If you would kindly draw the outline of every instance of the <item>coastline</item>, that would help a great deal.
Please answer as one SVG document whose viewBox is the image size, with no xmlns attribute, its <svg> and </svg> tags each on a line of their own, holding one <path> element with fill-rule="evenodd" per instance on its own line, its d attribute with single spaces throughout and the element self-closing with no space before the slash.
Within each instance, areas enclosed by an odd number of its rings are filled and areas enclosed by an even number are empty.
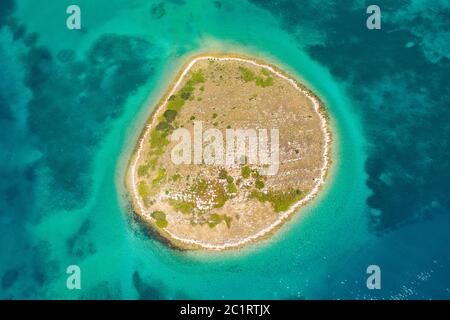
<svg viewBox="0 0 450 320">
<path fill-rule="evenodd" d="M 139 138 L 133 149 L 131 158 L 129 160 L 126 172 L 126 189 L 130 192 L 133 211 L 141 221 L 149 225 L 153 232 L 157 233 L 160 238 L 172 247 L 182 250 L 192 250 L 199 249 L 216 251 L 220 251 L 240 248 L 249 243 L 267 239 L 285 223 L 291 219 L 296 211 L 316 198 L 316 197 L 323 188 L 332 163 L 331 154 L 332 135 L 329 121 L 329 117 L 324 104 L 319 97 L 303 84 L 290 77 L 287 73 L 272 65 L 262 60 L 247 57 L 243 55 L 231 54 L 206 53 L 191 56 L 176 75 L 174 80 L 161 98 L 145 123 L 145 129 L 141 131 Z M 313 105 L 315 111 L 318 115 L 320 119 L 321 129 L 324 136 L 323 164 L 320 170 L 320 175 L 310 192 L 304 197 L 294 204 L 286 211 L 280 213 L 278 219 L 268 226 L 253 235 L 234 242 L 228 242 L 218 245 L 179 237 L 164 229 L 157 228 L 153 220 L 149 215 L 145 213 L 145 208 L 138 194 L 137 187 L 135 182 L 136 172 L 136 165 L 141 156 L 143 148 L 143 144 L 146 140 L 150 131 L 159 115 L 164 109 L 170 96 L 175 93 L 185 76 L 196 62 L 208 59 L 225 61 L 228 60 L 234 60 L 251 64 L 255 66 L 267 69 L 290 83 L 296 89 L 309 98 Z"/>
</svg>

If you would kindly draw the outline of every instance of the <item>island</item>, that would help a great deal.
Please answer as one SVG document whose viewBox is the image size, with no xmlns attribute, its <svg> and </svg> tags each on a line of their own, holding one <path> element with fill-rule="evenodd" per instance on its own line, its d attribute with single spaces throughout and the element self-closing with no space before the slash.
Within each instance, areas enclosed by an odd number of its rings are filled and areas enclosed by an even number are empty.
<svg viewBox="0 0 450 320">
<path fill-rule="evenodd" d="M 152 113 L 139 137 L 130 159 L 126 177 L 126 185 L 132 204 L 133 212 L 163 239 L 176 248 L 185 250 L 194 249 L 221 250 L 239 248 L 250 242 L 259 240 L 272 234 L 301 207 L 316 197 L 323 186 L 331 162 L 329 157 L 332 138 L 329 126 L 329 117 L 323 103 L 310 89 L 273 65 L 259 60 L 240 55 L 220 54 L 208 54 L 191 58 L 178 74 Z"/>
</svg>

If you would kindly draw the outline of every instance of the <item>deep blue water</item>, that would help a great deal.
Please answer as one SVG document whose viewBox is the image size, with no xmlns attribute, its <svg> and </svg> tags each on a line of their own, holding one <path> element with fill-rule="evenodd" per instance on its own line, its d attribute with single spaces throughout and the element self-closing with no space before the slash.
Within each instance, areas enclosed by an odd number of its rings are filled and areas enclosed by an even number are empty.
<svg viewBox="0 0 450 320">
<path fill-rule="evenodd" d="M 151 299 L 202 298 L 380 298 L 385 299 L 450 298 L 450 92 L 450 3 L 446 1 L 378 1 L 382 11 L 382 30 L 368 30 L 365 26 L 367 1 L 143 1 L 81 1 L 83 28 L 79 32 L 65 29 L 65 9 L 72 1 L 1 0 L 0 12 L 0 298 L 136 298 Z M 303 78 L 327 103 L 337 132 L 336 165 L 333 181 L 318 203 L 305 210 L 305 217 L 293 220 L 270 241 L 240 254 L 232 253 L 206 255 L 175 252 L 152 238 L 129 214 L 123 184 L 123 170 L 137 134 L 161 90 L 187 56 L 205 50 L 243 52 L 274 60 L 290 72 Z M 77 263 L 83 271 L 83 290 L 70 291 L 65 288 L 65 267 Z M 378 264 L 382 271 L 382 290 L 367 290 L 365 268 L 371 264 Z"/>
</svg>

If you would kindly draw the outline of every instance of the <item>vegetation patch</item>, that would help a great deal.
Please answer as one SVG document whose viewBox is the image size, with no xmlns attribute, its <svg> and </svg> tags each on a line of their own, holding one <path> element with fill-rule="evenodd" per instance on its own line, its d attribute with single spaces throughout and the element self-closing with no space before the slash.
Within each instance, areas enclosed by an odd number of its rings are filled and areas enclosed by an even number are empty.
<svg viewBox="0 0 450 320">
<path fill-rule="evenodd" d="M 167 137 L 168 136 L 167 132 L 157 130 L 153 130 L 150 135 L 150 146 L 157 155 L 162 154 L 164 151 L 164 147 L 168 145 L 170 142 Z"/>
<path fill-rule="evenodd" d="M 255 182 L 255 186 L 257 189 L 261 189 L 264 188 L 265 185 L 263 180 L 258 178 Z"/>
<path fill-rule="evenodd" d="M 221 208 L 229 199 L 227 192 L 221 183 L 216 180 L 208 180 L 201 178 L 197 178 L 194 182 L 191 187 L 191 193 L 195 198 L 199 198 L 204 202 L 208 202 L 212 203 L 213 208 Z"/>
<path fill-rule="evenodd" d="M 221 169 L 219 172 L 219 179 L 227 179 L 228 175 L 228 173 L 225 169 Z"/>
<path fill-rule="evenodd" d="M 238 190 L 236 184 L 233 182 L 229 182 L 227 186 L 228 190 L 228 192 L 234 194 L 235 192 L 236 194 Z"/>
<path fill-rule="evenodd" d="M 162 211 L 158 210 L 151 213 L 151 217 L 155 219 L 156 221 L 156 225 L 160 228 L 164 228 L 168 226 L 168 222 L 166 219 L 166 214 Z"/>
<path fill-rule="evenodd" d="M 180 96 L 182 95 L 173 95 L 168 99 L 167 108 L 170 110 L 174 110 L 178 112 L 180 111 L 183 106 L 185 102 L 185 100 Z"/>
<path fill-rule="evenodd" d="M 159 168 L 156 174 L 156 176 L 152 181 L 152 187 L 154 187 L 158 186 L 158 185 L 166 180 L 166 170 L 163 168 Z"/>
<path fill-rule="evenodd" d="M 204 78 L 202 70 L 198 70 L 192 74 L 190 78 L 183 87 L 179 90 L 177 94 L 171 96 L 168 100 L 167 109 L 172 110 L 179 112 L 184 105 L 187 100 L 193 97 L 192 95 L 196 85 L 205 82 L 205 78 Z"/>
<path fill-rule="evenodd" d="M 181 200 L 171 199 L 170 198 L 169 203 L 175 210 L 180 212 L 184 214 L 188 214 L 192 213 L 195 207 L 195 203 L 189 201 Z"/>
<path fill-rule="evenodd" d="M 270 77 L 270 72 L 266 69 L 262 68 L 260 72 L 261 72 L 261 76 L 257 75 L 252 71 L 248 69 L 243 67 L 239 67 L 239 69 L 241 73 L 241 77 L 244 82 L 249 82 L 254 81 L 257 86 L 263 87 L 267 87 L 273 85 L 273 77 Z"/>
<path fill-rule="evenodd" d="M 187 99 L 190 98 L 196 84 L 201 83 L 205 81 L 202 71 L 200 70 L 193 73 L 185 85 L 180 89 L 178 93 L 169 97 L 168 101 L 167 108 L 154 130 L 150 134 L 150 146 L 152 150 L 152 155 L 158 156 L 164 153 L 165 146 L 167 146 L 170 142 L 168 138 L 174 128 L 170 123 L 173 123 L 182 107 Z M 148 163 L 138 168 L 138 176 L 142 177 L 147 174 L 149 168 L 154 169 L 156 162 L 153 166 Z M 156 178 L 152 181 L 152 185 L 156 185 L 165 178 L 160 170 Z"/>
<path fill-rule="evenodd" d="M 138 168 L 137 173 L 139 177 L 147 176 L 150 168 L 150 164 L 146 164 L 144 165 L 140 165 Z"/>
<path fill-rule="evenodd" d="M 266 202 L 266 201 L 270 202 L 273 206 L 276 212 L 286 211 L 289 207 L 302 198 L 303 192 L 298 189 L 293 189 L 291 188 L 286 191 L 275 191 L 271 190 L 266 193 L 256 190 L 252 191 L 251 197 L 256 199 L 262 202 Z"/>
<path fill-rule="evenodd" d="M 172 180 L 175 182 L 176 182 L 182 179 L 182 176 L 180 174 L 176 174 L 172 176 Z"/>
<path fill-rule="evenodd" d="M 167 122 L 167 123 L 171 123 L 176 117 L 178 113 L 177 111 L 172 109 L 167 109 L 163 114 L 163 116 Z"/>
<path fill-rule="evenodd" d="M 151 194 L 151 192 L 150 188 L 146 182 L 144 181 L 140 181 L 138 184 L 138 192 L 141 198 L 142 198 L 145 205 L 148 205 L 148 200 Z"/>
<path fill-rule="evenodd" d="M 208 225 L 211 228 L 213 228 L 222 222 L 225 222 L 228 228 L 230 228 L 231 224 L 232 218 L 226 215 L 215 214 L 211 214 L 209 218 Z"/>
<path fill-rule="evenodd" d="M 229 199 L 227 192 L 225 190 L 221 184 L 216 184 L 215 192 L 215 196 L 213 198 L 213 203 L 214 203 L 213 207 L 216 208 L 220 208 L 224 206 L 225 204 Z"/>
<path fill-rule="evenodd" d="M 270 75 L 269 69 L 268 71 L 266 68 L 261 68 L 261 70 L 260 70 L 263 75 L 268 76 Z"/>
<path fill-rule="evenodd" d="M 248 165 L 241 167 L 241 171 L 242 177 L 246 179 L 250 177 L 252 171 L 250 167 Z"/>
<path fill-rule="evenodd" d="M 254 80 L 255 78 L 255 73 L 250 70 L 244 67 L 241 67 L 240 65 L 239 69 L 241 73 L 241 77 L 245 82 L 249 82 Z"/>
<path fill-rule="evenodd" d="M 271 77 L 269 77 L 265 79 L 258 77 L 255 79 L 255 83 L 257 86 L 264 87 L 268 87 L 273 85 L 273 78 Z"/>
</svg>

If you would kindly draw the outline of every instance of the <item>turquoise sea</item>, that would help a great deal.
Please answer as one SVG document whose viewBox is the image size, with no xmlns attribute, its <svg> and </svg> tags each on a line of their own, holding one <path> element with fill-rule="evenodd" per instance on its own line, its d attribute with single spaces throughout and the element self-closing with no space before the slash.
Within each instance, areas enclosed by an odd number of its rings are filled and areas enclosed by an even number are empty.
<svg viewBox="0 0 450 320">
<path fill-rule="evenodd" d="M 0 298 L 5 299 L 243 299 L 450 299 L 450 60 L 450 2 L 443 0 L 378 1 L 382 14 L 382 30 L 367 30 L 366 25 L 368 1 L 208 0 L 40 0 L 1 0 L 0 13 Z M 333 170 L 319 199 L 302 210 L 270 239 L 241 250 L 221 253 L 175 251 L 154 238 L 132 215 L 123 183 L 128 158 L 145 121 L 171 79 L 191 55 L 203 52 L 227 52 L 245 54 L 271 62 L 306 83 L 326 102 L 334 130 Z M 81 9 L 81 30 L 66 29 L 66 7 L 76 3 Z M 77 264 L 81 269 L 81 290 L 66 289 L 66 267 Z M 381 290 L 368 290 L 366 268 L 375 264 L 381 268 Z"/>
</svg>

